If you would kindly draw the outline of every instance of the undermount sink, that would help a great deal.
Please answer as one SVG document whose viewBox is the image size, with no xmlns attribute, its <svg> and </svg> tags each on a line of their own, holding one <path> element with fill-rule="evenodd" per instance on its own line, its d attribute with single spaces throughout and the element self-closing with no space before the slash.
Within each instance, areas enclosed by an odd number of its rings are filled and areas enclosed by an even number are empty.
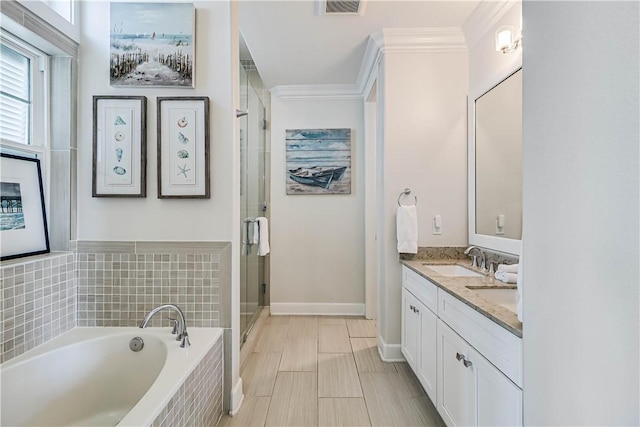
<svg viewBox="0 0 640 427">
<path fill-rule="evenodd" d="M 493 288 L 475 288 L 472 286 L 467 286 L 467 288 L 477 293 L 481 296 L 515 313 L 517 304 L 517 289 Z"/>
<path fill-rule="evenodd" d="M 483 277 L 483 275 L 462 266 L 458 265 L 432 265 L 427 263 L 423 263 L 423 265 L 443 276 L 454 277 Z"/>
</svg>

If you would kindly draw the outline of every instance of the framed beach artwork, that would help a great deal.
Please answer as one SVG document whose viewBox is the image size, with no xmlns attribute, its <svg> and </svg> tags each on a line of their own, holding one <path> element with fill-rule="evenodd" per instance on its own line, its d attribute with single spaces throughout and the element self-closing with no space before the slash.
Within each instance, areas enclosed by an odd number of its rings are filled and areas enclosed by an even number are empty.
<svg viewBox="0 0 640 427">
<path fill-rule="evenodd" d="M 2 261 L 15 258 L 46 253 L 50 252 L 41 169 L 39 159 L 2 153 L 0 167 L 0 223 L 1 257 Z"/>
<path fill-rule="evenodd" d="M 286 131 L 286 191 L 287 195 L 308 194 L 351 194 L 351 129 L 295 129 Z"/>
<path fill-rule="evenodd" d="M 158 198 L 210 198 L 209 109 L 209 97 L 157 97 L 158 165 Z"/>
<path fill-rule="evenodd" d="M 195 9 L 192 3 L 128 3 L 110 2 L 110 80 L 112 86 L 137 86 L 194 88 L 195 55 Z"/>
<path fill-rule="evenodd" d="M 146 96 L 93 96 L 93 160 L 92 193 L 93 197 L 146 197 Z"/>
</svg>

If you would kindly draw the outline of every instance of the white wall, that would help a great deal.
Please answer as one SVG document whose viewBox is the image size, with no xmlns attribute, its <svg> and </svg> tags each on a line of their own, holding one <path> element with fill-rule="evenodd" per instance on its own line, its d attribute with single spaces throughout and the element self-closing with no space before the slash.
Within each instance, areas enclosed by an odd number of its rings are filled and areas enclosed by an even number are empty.
<svg viewBox="0 0 640 427">
<path fill-rule="evenodd" d="M 495 50 L 495 32 L 501 25 L 513 25 L 517 30 L 522 24 L 522 1 L 509 1 L 496 12 L 495 6 L 502 2 L 493 2 L 485 0 L 479 4 L 478 8 L 474 11 L 463 27 L 467 44 L 469 48 L 469 88 L 471 93 L 479 90 L 483 93 L 505 78 L 522 63 L 522 55 L 523 49 L 519 49 L 514 52 L 506 54 Z M 479 25 L 478 16 L 485 17 L 480 23 L 489 23 L 492 25 Z M 497 13 L 490 19 L 486 20 L 486 16 L 493 12 Z M 524 44 L 528 43 L 525 36 Z"/>
<path fill-rule="evenodd" d="M 399 346 L 401 318 L 401 268 L 398 259 L 395 221 L 398 195 L 407 186 L 418 199 L 419 246 L 465 246 L 467 242 L 467 166 L 466 120 L 467 68 L 467 52 L 411 53 L 384 53 L 379 81 L 378 102 L 382 104 L 383 125 L 381 146 L 378 151 L 379 165 L 377 173 L 381 175 L 382 193 L 378 193 L 379 207 L 378 218 L 382 227 L 378 236 L 384 251 L 382 257 L 381 286 L 379 298 L 379 335 L 386 344 Z M 433 217 L 438 213 L 442 218 L 442 235 L 432 235 Z"/>
<path fill-rule="evenodd" d="M 79 76 L 78 141 L 78 240 L 231 240 L 232 234 L 232 199 L 234 191 L 229 178 L 233 175 L 233 130 L 231 126 L 232 100 L 229 6 L 222 2 L 196 2 L 197 16 L 195 89 L 112 88 L 109 83 L 109 1 L 82 2 L 81 14 L 82 30 Z M 142 199 L 106 198 L 91 198 L 92 156 L 92 95 L 143 95 L 147 97 L 147 197 Z M 156 100 L 157 96 L 206 96 L 210 97 L 211 147 L 211 200 L 157 200 L 157 163 Z"/>
<path fill-rule="evenodd" d="M 290 312 L 294 310 L 312 310 L 307 312 L 325 312 L 332 310 L 358 310 L 363 315 L 364 305 L 364 131 L 363 105 L 361 99 L 299 99 L 293 100 L 272 96 L 271 182 L 271 306 L 273 312 Z M 319 128 L 350 128 L 352 132 L 352 187 L 350 195 L 286 195 L 285 129 L 315 129 Z M 356 304 L 348 307 L 332 306 L 334 304 Z M 303 304 L 319 304 L 314 307 Z"/>
<path fill-rule="evenodd" d="M 639 269 L 640 125 L 639 2 L 524 2 L 523 13 L 525 34 L 524 55 L 523 155 L 524 177 L 524 421 L 525 425 L 640 425 L 639 363 Z"/>
<path fill-rule="evenodd" d="M 230 371 L 232 379 L 224 385 L 232 388 L 230 406 L 232 410 L 238 408 L 242 395 L 242 386 L 239 377 L 239 222 L 240 214 L 238 122 L 235 118 L 235 110 L 239 105 L 239 38 L 237 2 L 193 2 L 196 9 L 196 52 L 195 89 L 143 88 L 114 88 L 109 85 L 109 19 L 110 9 L 108 1 L 83 1 L 81 9 L 81 38 L 79 76 L 78 131 L 78 229 L 77 240 L 127 240 L 231 241 L 233 249 L 231 257 L 231 331 L 225 330 L 225 349 L 231 349 Z M 147 197 L 139 199 L 111 198 L 92 198 L 92 95 L 143 95 L 147 97 Z M 209 96 L 210 103 L 211 198 L 206 200 L 157 200 L 157 163 L 156 100 L 157 96 Z"/>
</svg>

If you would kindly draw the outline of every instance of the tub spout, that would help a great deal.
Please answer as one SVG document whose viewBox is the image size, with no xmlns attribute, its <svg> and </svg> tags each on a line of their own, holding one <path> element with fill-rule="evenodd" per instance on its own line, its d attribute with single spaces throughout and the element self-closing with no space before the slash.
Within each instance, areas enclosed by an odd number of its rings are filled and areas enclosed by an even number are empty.
<svg viewBox="0 0 640 427">
<path fill-rule="evenodd" d="M 165 304 L 156 307 L 149 312 L 142 321 L 139 326 L 141 328 L 145 328 L 155 314 L 164 309 L 170 309 L 176 312 L 178 317 L 176 324 L 176 329 L 177 333 L 176 340 L 181 342 L 181 347 L 186 348 L 190 345 L 187 332 L 186 323 L 184 315 L 182 311 L 177 305 L 171 304 Z"/>
</svg>

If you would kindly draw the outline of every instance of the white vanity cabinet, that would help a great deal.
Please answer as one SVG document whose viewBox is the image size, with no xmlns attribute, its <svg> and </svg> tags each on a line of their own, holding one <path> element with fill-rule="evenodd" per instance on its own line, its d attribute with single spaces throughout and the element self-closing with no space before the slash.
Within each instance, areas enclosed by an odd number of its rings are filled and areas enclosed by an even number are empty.
<svg viewBox="0 0 640 427">
<path fill-rule="evenodd" d="M 401 350 L 409 365 L 415 373 L 430 398 L 435 402 L 436 398 L 436 380 L 437 358 L 436 345 L 437 323 L 437 317 L 435 313 L 437 309 L 437 289 L 435 285 L 421 278 L 413 272 L 405 268 L 403 275 L 402 304 L 402 327 Z"/>
<path fill-rule="evenodd" d="M 471 365 L 467 367 L 464 362 L 469 354 L 469 345 L 443 322 L 438 319 L 437 332 L 437 348 L 438 354 L 437 361 L 438 383 L 436 408 L 448 426 L 468 426 L 477 425 L 474 421 L 475 403 L 474 382 Z"/>
<path fill-rule="evenodd" d="M 442 321 L 438 320 L 437 330 L 438 348 L 438 375 L 437 408 L 447 426 L 522 426 L 522 390 L 517 386 L 487 360 L 468 343 Z"/>
<path fill-rule="evenodd" d="M 405 266 L 403 270 L 401 351 L 445 422 L 449 426 L 522 426 L 522 340 L 455 297 Z"/>
</svg>

